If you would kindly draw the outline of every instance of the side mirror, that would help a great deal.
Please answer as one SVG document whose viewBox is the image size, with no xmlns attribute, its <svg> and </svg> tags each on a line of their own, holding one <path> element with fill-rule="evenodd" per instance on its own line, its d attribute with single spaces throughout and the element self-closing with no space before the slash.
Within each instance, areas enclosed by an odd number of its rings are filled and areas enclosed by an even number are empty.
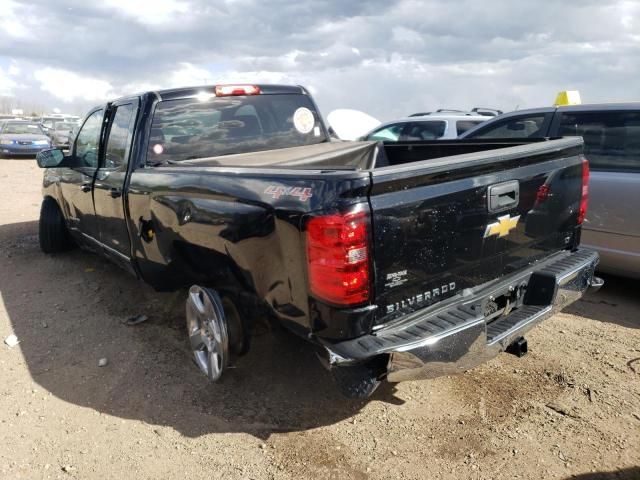
<svg viewBox="0 0 640 480">
<path fill-rule="evenodd" d="M 53 168 L 57 167 L 61 164 L 64 159 L 64 154 L 61 149 L 56 148 L 39 151 L 36 156 L 37 165 L 41 168 Z"/>
</svg>

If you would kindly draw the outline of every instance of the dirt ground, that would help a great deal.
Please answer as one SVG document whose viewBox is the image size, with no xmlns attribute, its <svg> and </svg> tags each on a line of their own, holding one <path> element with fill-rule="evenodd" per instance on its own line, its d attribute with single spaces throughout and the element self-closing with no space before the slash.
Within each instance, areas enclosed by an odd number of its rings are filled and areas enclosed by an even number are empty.
<svg viewBox="0 0 640 480">
<path fill-rule="evenodd" d="M 95 255 L 80 251 L 48 257 L 39 251 L 37 231 L 42 173 L 32 160 L 0 160 L 0 338 L 15 334 L 21 342 L 13 349 L 0 342 L 0 479 L 70 478 L 319 479 L 640 479 L 640 282 L 606 276 L 606 287 L 538 327 L 528 336 L 530 353 L 521 360 L 506 354 L 461 376 L 383 386 L 368 402 L 342 399 L 307 344 L 284 332 L 265 332 L 254 339 L 253 349 L 217 384 L 208 384 L 189 359 L 181 300 L 177 294 L 159 294 Z M 135 327 L 123 323 L 128 317 L 145 313 L 150 320 Z M 109 359 L 106 367 L 97 366 L 101 358 Z"/>
</svg>

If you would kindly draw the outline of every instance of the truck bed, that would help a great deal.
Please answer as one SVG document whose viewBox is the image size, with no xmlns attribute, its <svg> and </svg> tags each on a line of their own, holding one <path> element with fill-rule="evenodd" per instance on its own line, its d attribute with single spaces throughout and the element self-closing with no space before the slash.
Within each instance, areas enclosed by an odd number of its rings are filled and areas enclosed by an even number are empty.
<svg viewBox="0 0 640 480">
<path fill-rule="evenodd" d="M 220 265 L 235 265 L 238 275 L 281 319 L 328 338 L 352 338 L 413 312 L 524 267 L 553 253 L 577 245 L 576 219 L 581 190 L 581 138 L 571 138 L 539 142 L 460 142 L 384 145 L 384 154 L 392 165 L 377 168 L 374 161 L 382 144 L 337 142 L 276 153 L 243 154 L 236 157 L 257 160 L 254 166 L 241 166 L 230 156 L 182 162 L 176 165 L 133 171 L 128 195 L 129 223 L 137 267 L 148 282 L 164 290 L 190 284 L 196 277 L 201 283 L 212 282 Z M 370 212 L 372 277 L 371 307 L 337 314 L 336 307 L 309 296 L 304 235 L 308 219 L 323 212 L 342 211 L 361 206 Z M 519 187 L 518 204 L 489 213 L 487 194 L 489 186 L 515 180 Z M 503 238 L 496 235 L 483 238 L 487 225 L 506 215 L 520 216 L 516 229 Z M 330 150 L 348 163 L 356 156 L 372 168 L 332 166 Z M 156 237 L 145 242 L 143 229 L 150 224 L 156 225 Z M 547 203 L 538 201 L 538 191 L 542 188 L 553 191 Z M 306 149 L 318 154 L 304 165 L 299 164 Z M 265 165 L 274 156 L 279 160 L 275 165 Z M 456 152 L 454 156 L 438 157 L 447 152 Z"/>
<path fill-rule="evenodd" d="M 407 142 L 389 143 L 365 141 L 356 142 L 332 141 L 313 145 L 203 158 L 182 161 L 173 165 L 209 167 L 228 167 L 263 168 L 268 167 L 310 169 L 322 168 L 366 171 L 386 167 L 403 165 L 422 161 L 470 154 L 510 147 L 523 146 L 545 142 L 545 139 L 520 140 L 511 141 L 507 140 L 488 141 L 474 140 L 459 140 L 420 142 Z"/>
</svg>

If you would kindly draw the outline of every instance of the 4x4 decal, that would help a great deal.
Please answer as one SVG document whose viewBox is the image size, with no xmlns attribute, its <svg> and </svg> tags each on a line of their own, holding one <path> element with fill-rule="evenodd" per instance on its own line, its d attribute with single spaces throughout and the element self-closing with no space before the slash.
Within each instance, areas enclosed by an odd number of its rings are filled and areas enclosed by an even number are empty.
<svg viewBox="0 0 640 480">
<path fill-rule="evenodd" d="M 265 189 L 264 193 L 272 196 L 273 198 L 278 199 L 282 197 L 297 197 L 301 201 L 306 201 L 313 196 L 312 188 L 294 187 L 288 187 L 282 186 L 270 185 Z"/>
</svg>

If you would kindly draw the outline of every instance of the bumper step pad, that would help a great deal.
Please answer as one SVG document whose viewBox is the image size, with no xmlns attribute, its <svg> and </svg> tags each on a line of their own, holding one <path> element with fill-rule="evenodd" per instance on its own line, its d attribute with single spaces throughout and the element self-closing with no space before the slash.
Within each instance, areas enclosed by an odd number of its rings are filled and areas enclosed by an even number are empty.
<svg viewBox="0 0 640 480">
<path fill-rule="evenodd" d="M 523 326 L 530 321 L 534 321 L 541 316 L 549 312 L 552 307 L 548 306 L 544 307 L 528 305 L 524 305 L 506 317 L 502 317 L 494 321 L 487 325 L 487 343 L 491 345 L 505 337 L 512 331 Z"/>
<path fill-rule="evenodd" d="M 579 250 L 575 252 L 566 252 L 500 282 L 505 284 L 527 282 L 536 294 L 522 305 L 507 316 L 496 319 L 486 325 L 481 300 L 491 295 L 497 287 L 493 286 L 478 292 L 471 298 L 463 298 L 457 303 L 428 312 L 420 311 L 408 315 L 397 324 L 386 327 L 372 334 L 334 344 L 324 343 L 335 363 L 356 362 L 381 354 L 395 352 L 405 352 L 418 348 L 424 348 L 446 337 L 452 339 L 468 329 L 477 330 L 481 328 L 484 346 L 504 351 L 515 332 L 526 330 L 551 315 L 554 311 L 577 299 L 589 287 L 598 258 L 598 253 L 588 250 Z M 567 293 L 575 292 L 576 296 L 567 301 Z M 560 296 L 558 290 L 562 290 L 562 299 L 555 298 Z"/>
</svg>

